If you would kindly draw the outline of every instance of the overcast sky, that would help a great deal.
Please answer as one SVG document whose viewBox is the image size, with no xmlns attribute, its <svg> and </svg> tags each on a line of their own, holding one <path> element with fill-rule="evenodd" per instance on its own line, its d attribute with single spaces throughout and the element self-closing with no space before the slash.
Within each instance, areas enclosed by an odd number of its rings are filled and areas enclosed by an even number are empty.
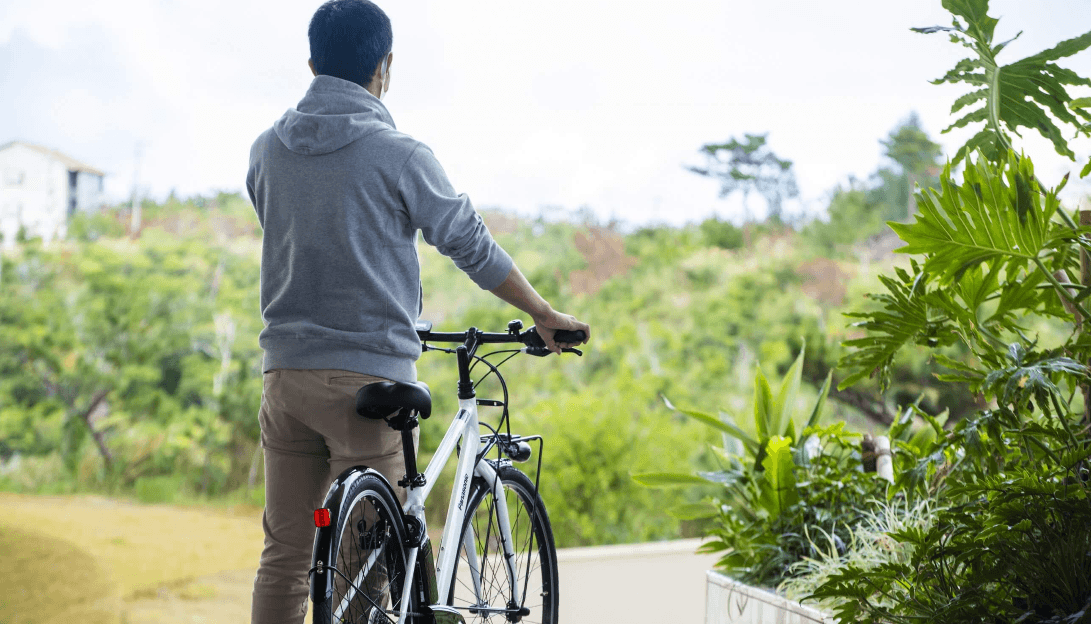
<svg viewBox="0 0 1091 624">
<path fill-rule="evenodd" d="M 588 206 L 603 218 L 680 223 L 713 215 L 738 216 L 741 202 L 718 200 L 718 185 L 684 170 L 685 164 L 700 164 L 699 146 L 749 132 L 768 132 L 772 149 L 794 162 L 803 199 L 796 210 L 821 211 L 830 191 L 853 175 L 863 179 L 882 163 L 881 139 L 914 109 L 928 131 L 952 152 L 967 135 L 938 135 L 949 121 L 948 107 L 964 88 L 928 84 L 965 55 L 942 36 L 911 33 L 909 27 L 950 23 L 938 0 L 878 1 L 730 0 L 554 0 L 550 2 L 393 0 L 378 2 L 391 16 L 395 35 L 392 86 L 385 100 L 399 129 L 432 146 L 458 190 L 468 193 L 478 207 L 497 206 L 529 214 Z M 243 189 L 249 149 L 256 136 L 301 99 L 311 80 L 306 29 L 317 0 L 52 0 L 0 0 L 0 143 L 18 139 L 53 147 L 107 171 L 107 192 L 114 198 L 126 197 L 133 182 L 136 144 L 143 145 L 138 179 L 151 196 Z M 992 0 L 993 14 L 1001 16 L 997 40 L 1026 31 L 1000 58 L 1007 63 L 1091 29 L 1091 0 Z M 1072 167 L 1041 140 L 1022 143 L 1036 159 L 1040 176 L 1048 183 Z M 1091 52 L 1062 63 L 1091 76 Z M 1087 183 L 1073 186 L 1072 197 L 1089 192 Z"/>
</svg>

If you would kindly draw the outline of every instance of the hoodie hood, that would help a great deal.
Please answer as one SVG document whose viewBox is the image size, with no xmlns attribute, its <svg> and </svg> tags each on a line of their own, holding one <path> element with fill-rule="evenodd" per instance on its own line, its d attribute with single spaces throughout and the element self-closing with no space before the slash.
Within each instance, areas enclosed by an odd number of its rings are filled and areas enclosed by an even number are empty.
<svg viewBox="0 0 1091 624">
<path fill-rule="evenodd" d="M 381 101 L 361 86 L 346 80 L 326 75 L 317 75 L 313 80 L 307 92 L 295 109 L 289 109 L 273 125 L 274 132 L 286 147 L 293 152 L 303 155 L 320 155 L 335 151 L 361 138 L 380 131 L 395 128 L 394 123 L 388 111 Z"/>
</svg>

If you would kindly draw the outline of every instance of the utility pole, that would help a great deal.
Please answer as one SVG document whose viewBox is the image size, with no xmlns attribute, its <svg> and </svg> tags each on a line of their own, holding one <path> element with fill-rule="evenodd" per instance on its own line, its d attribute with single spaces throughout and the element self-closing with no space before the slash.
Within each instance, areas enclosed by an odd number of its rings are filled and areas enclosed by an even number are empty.
<svg viewBox="0 0 1091 624">
<path fill-rule="evenodd" d="M 140 233 L 141 223 L 141 204 L 138 195 L 139 172 L 143 149 L 143 144 L 139 140 L 136 144 L 134 154 L 134 169 L 131 199 L 131 213 L 130 236 L 134 238 L 138 237 Z"/>
</svg>

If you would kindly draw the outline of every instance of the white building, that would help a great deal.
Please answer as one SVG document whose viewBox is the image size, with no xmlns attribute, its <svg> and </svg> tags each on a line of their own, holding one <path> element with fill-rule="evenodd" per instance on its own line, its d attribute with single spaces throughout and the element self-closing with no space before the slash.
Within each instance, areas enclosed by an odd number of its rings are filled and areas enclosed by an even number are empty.
<svg viewBox="0 0 1091 624">
<path fill-rule="evenodd" d="M 68 218 L 77 211 L 90 211 L 99 208 L 103 202 L 103 172 L 54 150 L 24 142 L 14 141 L 0 146 L 0 232 L 3 236 L 3 245 L 8 248 L 13 244 L 20 229 L 24 227 L 28 237 L 39 236 L 46 241 L 66 236 Z"/>
</svg>

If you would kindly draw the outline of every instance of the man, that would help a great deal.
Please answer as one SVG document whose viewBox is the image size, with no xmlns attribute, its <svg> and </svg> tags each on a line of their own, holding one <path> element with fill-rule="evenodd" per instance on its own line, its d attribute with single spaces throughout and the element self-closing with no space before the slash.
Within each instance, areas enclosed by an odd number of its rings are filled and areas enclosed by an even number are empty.
<svg viewBox="0 0 1091 624">
<path fill-rule="evenodd" d="M 551 351 L 572 345 L 554 342 L 556 329 L 589 331 L 588 325 L 554 310 L 529 284 L 506 252 L 496 244 L 466 196 L 456 194 L 430 148 L 395 129 L 393 120 L 381 101 L 391 83 L 392 29 L 385 13 L 368 0 L 330 0 L 317 9 L 309 25 L 310 67 L 315 76 L 304 98 L 257 138 L 251 150 L 247 187 L 263 230 L 261 277 L 261 306 L 265 327 L 258 339 L 264 351 L 264 391 L 259 415 L 266 468 L 265 544 L 253 591 L 252 620 L 255 624 L 300 623 L 307 604 L 307 578 L 314 532 L 312 514 L 334 477 L 349 466 L 367 465 L 381 471 L 393 484 L 404 475 L 399 436 L 382 422 L 359 418 L 354 411 L 356 390 L 367 383 L 385 380 L 416 381 L 415 361 L 422 351 L 413 327 L 421 311 L 421 290 L 416 240 L 418 230 L 477 284 L 529 315 Z"/>
</svg>

